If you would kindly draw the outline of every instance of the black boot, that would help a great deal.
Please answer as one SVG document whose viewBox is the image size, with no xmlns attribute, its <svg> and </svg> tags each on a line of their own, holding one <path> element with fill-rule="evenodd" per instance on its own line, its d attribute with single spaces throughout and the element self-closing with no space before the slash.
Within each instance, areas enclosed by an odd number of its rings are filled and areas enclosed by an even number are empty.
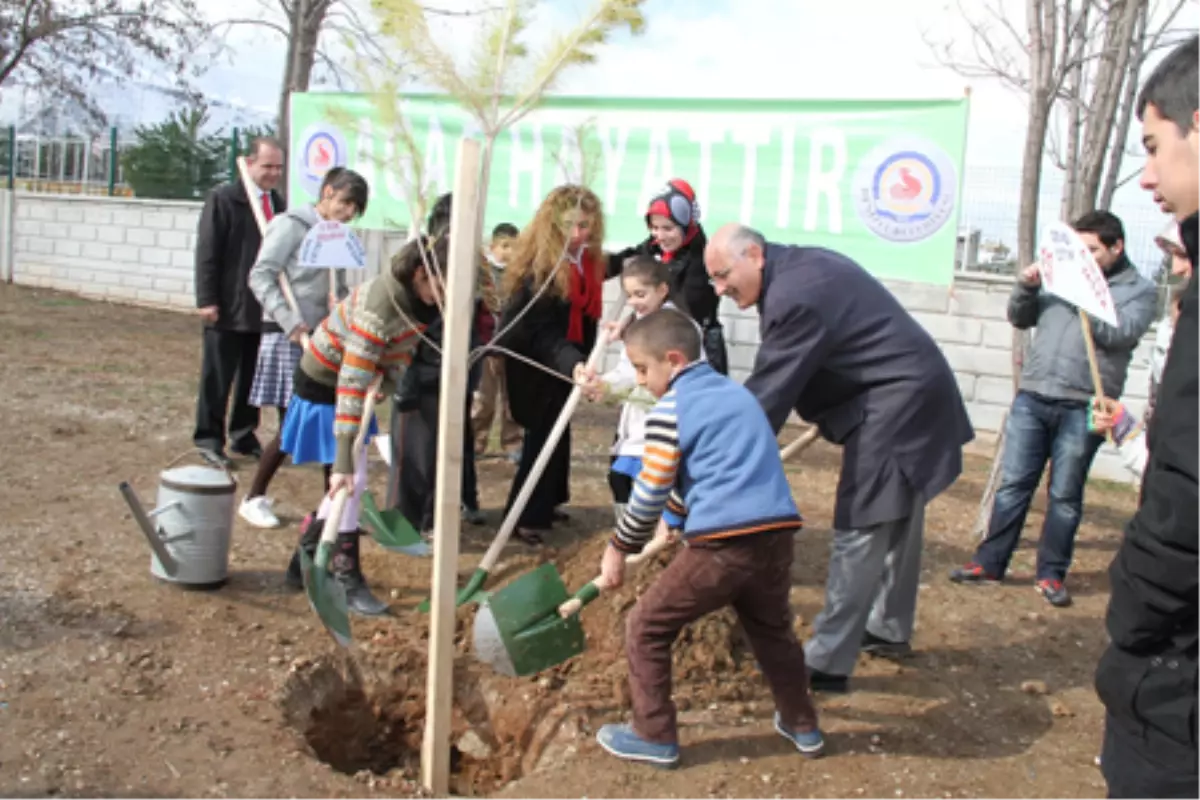
<svg viewBox="0 0 1200 800">
<path fill-rule="evenodd" d="M 307 523 L 304 527 L 298 544 L 294 551 L 285 576 L 286 585 L 290 588 L 300 590 L 304 589 L 304 578 L 301 567 L 300 554 L 302 549 L 309 558 L 313 558 L 323 529 L 324 521 L 318 519 L 315 511 L 307 518 Z"/>
<path fill-rule="evenodd" d="M 359 549 L 360 531 L 349 533 L 338 533 L 337 548 L 330 565 L 332 573 L 345 590 L 347 606 L 348 610 L 362 616 L 382 616 L 389 612 L 389 605 L 375 597 L 370 590 L 361 571 Z"/>
</svg>

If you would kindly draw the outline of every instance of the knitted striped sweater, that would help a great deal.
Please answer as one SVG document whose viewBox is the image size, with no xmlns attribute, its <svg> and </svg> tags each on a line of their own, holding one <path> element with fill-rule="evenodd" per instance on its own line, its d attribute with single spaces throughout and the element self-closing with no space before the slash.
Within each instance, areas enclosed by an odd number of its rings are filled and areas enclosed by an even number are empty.
<svg viewBox="0 0 1200 800">
<path fill-rule="evenodd" d="M 336 387 L 336 403 L 334 433 L 337 447 L 333 472 L 343 474 L 353 473 L 352 446 L 361 424 L 367 390 L 377 375 L 383 373 L 384 392 L 388 393 L 410 363 L 420 339 L 418 332 L 424 331 L 428 324 L 420 322 L 407 291 L 389 272 L 385 271 L 377 277 L 355 288 L 333 310 L 312 334 L 299 366 L 310 378 L 324 385 Z"/>
<path fill-rule="evenodd" d="M 706 362 L 694 362 L 681 371 L 646 419 L 642 467 L 625 510 L 610 541 L 615 548 L 625 553 L 638 552 L 652 537 L 659 519 L 667 512 L 682 523 L 667 522 L 682 529 L 685 542 L 761 533 L 794 531 L 802 527 L 802 519 L 793 500 L 773 430 L 758 401 L 742 385 L 716 372 Z"/>
</svg>

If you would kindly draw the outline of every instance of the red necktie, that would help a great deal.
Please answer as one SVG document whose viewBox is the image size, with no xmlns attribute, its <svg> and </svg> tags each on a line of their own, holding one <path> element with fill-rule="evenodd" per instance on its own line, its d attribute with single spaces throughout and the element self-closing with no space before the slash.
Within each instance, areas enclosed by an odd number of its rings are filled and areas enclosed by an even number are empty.
<svg viewBox="0 0 1200 800">
<path fill-rule="evenodd" d="M 261 193 L 261 198 L 265 220 L 269 222 L 273 217 L 273 213 L 271 201 L 269 193 L 265 192 Z"/>
</svg>

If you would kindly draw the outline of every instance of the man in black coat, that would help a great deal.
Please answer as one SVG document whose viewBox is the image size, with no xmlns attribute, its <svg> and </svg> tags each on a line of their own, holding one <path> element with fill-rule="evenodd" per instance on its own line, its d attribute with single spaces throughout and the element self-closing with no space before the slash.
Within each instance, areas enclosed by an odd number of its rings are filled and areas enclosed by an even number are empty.
<svg viewBox="0 0 1200 800">
<path fill-rule="evenodd" d="M 1111 643 L 1099 661 L 1095 687 L 1107 710 L 1101 764 L 1110 797 L 1198 797 L 1197 708 L 1198 576 L 1198 381 L 1198 318 L 1200 311 L 1195 272 L 1200 204 L 1200 96 L 1198 89 L 1198 41 L 1195 36 L 1166 57 L 1147 80 L 1136 103 L 1147 154 L 1140 185 L 1152 192 L 1162 208 L 1175 217 L 1194 272 L 1186 287 L 1148 431 L 1148 455 L 1139 507 L 1125 529 L 1125 535 L 1110 569 L 1111 596 L 1106 621 Z"/>
<path fill-rule="evenodd" d="M 925 506 L 956 480 L 962 469 L 962 446 L 975 437 L 953 373 L 936 343 L 883 285 L 852 260 L 826 249 L 768 244 L 759 232 L 739 225 L 725 225 L 714 235 L 705 253 L 706 268 L 718 293 L 734 300 L 740 308 L 758 307 L 762 340 L 751 375 L 745 384 L 758 398 L 777 432 L 792 410 L 818 426 L 824 438 L 844 448 L 834 518 L 835 532 L 824 606 L 805 651 L 813 690 L 845 691 L 860 648 L 886 655 L 908 652 L 916 608 Z"/>
<path fill-rule="evenodd" d="M 262 308 L 248 286 L 248 277 L 261 245 L 261 235 L 250 202 L 260 205 L 267 220 L 286 209 L 283 197 L 273 190 L 282 177 L 284 162 L 283 148 L 276 140 L 264 137 L 253 140 L 246 161 L 256 189 L 254 198 L 249 198 L 241 180 L 236 179 L 213 190 L 207 198 L 200 217 L 195 258 L 196 307 L 204 321 L 203 352 L 193 443 L 225 462 L 226 414 L 232 388 L 233 400 L 228 423 L 228 436 L 233 453 L 257 457 L 262 451 L 255 433 L 259 422 L 259 410 L 249 403 L 261 334 Z"/>
</svg>

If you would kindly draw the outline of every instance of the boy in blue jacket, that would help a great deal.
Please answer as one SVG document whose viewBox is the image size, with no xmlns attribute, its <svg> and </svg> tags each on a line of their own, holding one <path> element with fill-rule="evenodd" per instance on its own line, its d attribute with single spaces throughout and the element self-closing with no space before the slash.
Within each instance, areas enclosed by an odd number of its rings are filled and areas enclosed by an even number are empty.
<svg viewBox="0 0 1200 800">
<path fill-rule="evenodd" d="M 684 626 L 723 607 L 732 606 L 745 630 L 755 656 L 772 689 L 776 706 L 774 728 L 808 758 L 820 755 L 824 745 L 810 695 L 803 651 L 793 631 L 789 597 L 794 533 L 803 525 L 782 466 L 774 433 L 758 401 L 745 388 L 699 361 L 702 343 L 692 320 L 678 311 L 663 308 L 631 323 L 625 335 L 626 348 L 639 382 L 659 400 L 646 418 L 643 462 L 629 502 L 601 561 L 602 585 L 613 589 L 623 582 L 625 556 L 639 552 L 655 533 L 669 535 L 669 529 L 681 529 L 685 546 L 636 604 L 628 619 L 626 641 L 633 715 L 632 725 L 605 724 L 598 733 L 599 744 L 620 758 L 673 767 L 679 762 L 676 711 L 671 694 L 671 646 Z"/>
</svg>

